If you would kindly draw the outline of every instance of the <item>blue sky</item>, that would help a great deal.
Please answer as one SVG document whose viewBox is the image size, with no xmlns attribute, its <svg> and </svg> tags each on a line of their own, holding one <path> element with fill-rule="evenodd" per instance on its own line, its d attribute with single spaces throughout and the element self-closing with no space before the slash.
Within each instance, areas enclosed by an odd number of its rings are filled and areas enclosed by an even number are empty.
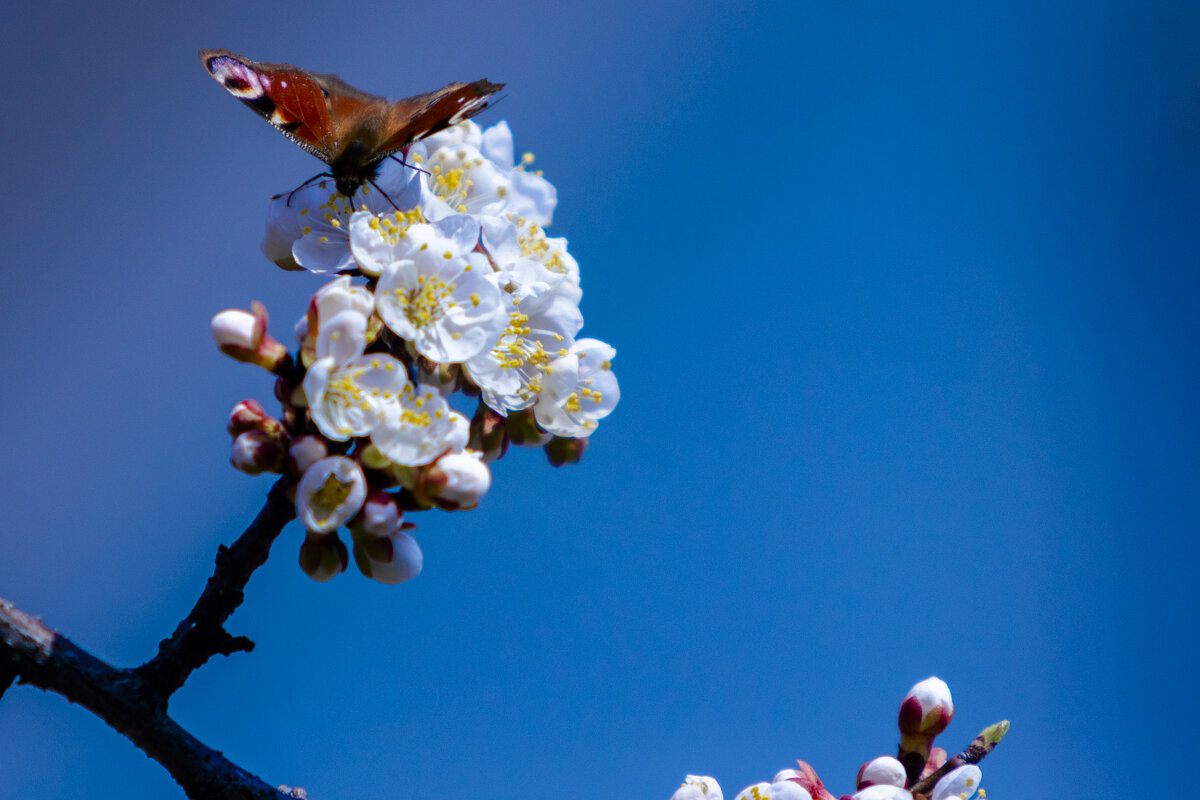
<svg viewBox="0 0 1200 800">
<path fill-rule="evenodd" d="M 950 682 L 959 711 L 944 744 L 961 747 L 987 723 L 1011 718 L 1011 735 L 983 765 L 988 798 L 1148 795 L 1175 787 L 1199 707 L 1200 611 L 1192 586 L 1200 527 L 1200 276 L 1195 229 L 1200 200 L 1200 9 L 1189 3 L 697 3 L 326 5 L 213 3 L 167 8 L 133 4 L 28 4 L 5 12 L 0 60 L 8 112 L 0 131 L 5 229 L 1 323 L 8 377 L 0 402 L 5 457 L 0 593 L 103 658 L 124 666 L 143 662 L 186 612 L 211 571 L 213 553 L 251 519 L 271 481 L 231 470 L 224 416 L 243 397 L 272 398 L 266 375 L 219 356 L 207 333 L 213 312 L 264 300 L 283 339 L 320 280 L 277 270 L 258 254 L 266 196 L 296 186 L 320 166 L 220 91 L 194 55 L 209 46 L 337 74 L 367 91 L 398 97 L 481 76 L 508 84 L 505 99 L 480 121 L 505 120 L 560 192 L 552 234 L 567 237 L 583 271 L 585 334 L 613 343 L 623 399 L 577 467 L 553 471 L 537 451 L 515 452 L 495 466 L 493 490 L 476 512 L 417 517 L 426 572 L 410 584 L 385 588 L 351 573 L 319 586 L 296 567 L 300 528 L 287 529 L 228 627 L 257 641 L 256 652 L 210 662 L 172 701 L 172 714 L 199 738 L 271 783 L 305 786 L 313 797 L 668 797 L 687 772 L 716 775 L 728 794 L 805 758 L 837 793 L 849 792 L 859 764 L 895 748 L 897 704 L 912 683 L 934 673 Z M 0 702 L 0 796 L 181 797 L 166 772 L 84 710 L 34 689 L 14 686 Z"/>
</svg>

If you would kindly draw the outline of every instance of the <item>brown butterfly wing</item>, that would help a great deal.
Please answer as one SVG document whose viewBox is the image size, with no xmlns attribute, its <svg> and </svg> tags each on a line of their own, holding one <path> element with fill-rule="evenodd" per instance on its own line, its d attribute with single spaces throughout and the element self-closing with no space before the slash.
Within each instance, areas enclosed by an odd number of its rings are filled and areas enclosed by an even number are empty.
<svg viewBox="0 0 1200 800">
<path fill-rule="evenodd" d="M 388 104 L 386 99 L 360 91 L 333 75 L 312 73 L 289 64 L 256 62 L 223 49 L 199 51 L 200 58 L 207 71 L 231 94 L 256 112 L 297 145 L 328 163 L 338 155 L 348 132 L 359 126 L 365 118 L 378 117 Z"/>
<path fill-rule="evenodd" d="M 484 80 L 479 80 L 471 83 L 455 82 L 435 91 L 393 102 L 387 110 L 386 136 L 372 156 L 376 161 L 408 146 L 414 142 L 450 127 L 483 111 L 490 103 L 490 97 L 505 86 Z"/>
</svg>

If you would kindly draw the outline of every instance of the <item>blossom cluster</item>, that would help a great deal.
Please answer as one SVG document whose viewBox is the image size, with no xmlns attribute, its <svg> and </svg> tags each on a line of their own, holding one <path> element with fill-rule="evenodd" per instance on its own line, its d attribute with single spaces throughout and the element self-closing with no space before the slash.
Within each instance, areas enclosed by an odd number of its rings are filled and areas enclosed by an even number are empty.
<svg viewBox="0 0 1200 800">
<path fill-rule="evenodd" d="M 314 296 L 296 328 L 297 355 L 266 334 L 267 310 L 256 302 L 250 311 L 228 310 L 213 317 L 213 334 L 224 353 L 274 372 L 283 414 L 273 418 L 254 400 L 238 404 L 230 418 L 234 465 L 248 473 L 279 472 L 295 477 L 297 515 L 309 532 L 299 554 L 302 567 L 316 580 L 328 580 L 348 567 L 349 552 L 336 531 L 346 526 L 353 536 L 355 560 L 363 574 L 385 583 L 403 582 L 419 573 L 423 558 L 403 512 L 438 507 L 448 511 L 475 507 L 492 482 L 488 463 L 503 456 L 510 443 L 544 447 L 555 466 L 579 460 L 588 438 L 620 398 L 611 363 L 616 350 L 599 340 L 577 337 L 583 325 L 579 268 L 564 239 L 546 235 L 557 200 L 555 187 L 530 166 L 532 155 L 515 161 L 511 131 L 504 122 L 485 130 L 469 120 L 413 145 L 403 157 L 383 161 L 377 177 L 346 198 L 328 180 L 308 184 L 271 202 L 262 250 L 279 267 L 333 276 Z M 470 420 L 450 402 L 462 398 L 477 406 Z"/>
<path fill-rule="evenodd" d="M 904 698 L 899 715 L 901 741 L 898 757 L 880 756 L 862 765 L 857 774 L 855 794 L 840 796 L 842 800 L 969 800 L 977 795 L 982 799 L 985 793 L 980 787 L 981 771 L 975 762 L 988 753 L 1008 731 L 1008 722 L 1001 722 L 986 729 L 965 752 L 949 760 L 944 749 L 932 746 L 934 738 L 946 729 L 954 714 L 953 701 L 946 683 L 934 676 L 915 685 Z M 808 763 L 799 760 L 797 769 L 785 769 L 777 773 L 770 782 L 760 782 L 747 787 L 737 794 L 733 800 L 837 800 Z M 687 775 L 670 800 L 724 800 L 720 784 L 711 776 Z"/>
</svg>

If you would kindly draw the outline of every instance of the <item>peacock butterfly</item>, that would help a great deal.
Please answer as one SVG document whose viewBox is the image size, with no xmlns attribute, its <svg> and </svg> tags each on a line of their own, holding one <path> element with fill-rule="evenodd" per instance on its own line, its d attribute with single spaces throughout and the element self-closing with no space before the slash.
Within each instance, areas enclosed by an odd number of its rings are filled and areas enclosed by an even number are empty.
<svg viewBox="0 0 1200 800">
<path fill-rule="evenodd" d="M 468 119 L 488 107 L 490 97 L 505 85 L 480 80 L 471 83 L 455 82 L 434 91 L 393 102 L 356 89 L 334 75 L 313 73 L 286 63 L 258 63 L 224 49 L 201 49 L 198 54 L 206 70 L 230 93 L 259 114 L 294 143 L 325 162 L 331 171 L 315 177 L 332 177 L 339 192 L 349 198 L 365 183 L 374 181 L 381 161 L 419 140 Z"/>
</svg>

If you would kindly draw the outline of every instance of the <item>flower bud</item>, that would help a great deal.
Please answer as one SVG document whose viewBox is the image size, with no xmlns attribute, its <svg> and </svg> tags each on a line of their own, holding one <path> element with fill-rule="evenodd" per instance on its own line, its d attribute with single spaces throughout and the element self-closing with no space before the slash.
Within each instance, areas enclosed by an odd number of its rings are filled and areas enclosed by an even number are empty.
<svg viewBox="0 0 1200 800">
<path fill-rule="evenodd" d="M 807 762 L 797 761 L 799 771 L 785 771 L 799 773 L 785 779 L 796 783 L 807 791 L 814 800 L 836 800 L 832 794 L 828 791 L 814 769 Z"/>
<path fill-rule="evenodd" d="M 231 462 L 234 467 L 248 474 L 255 475 L 265 472 L 282 473 L 285 455 L 285 451 L 281 443 L 266 433 L 256 430 L 250 430 L 238 435 L 233 443 L 232 449 Z"/>
<path fill-rule="evenodd" d="M 558 467 L 579 462 L 587 446 L 589 440 L 585 438 L 554 437 L 544 448 L 551 465 Z"/>
<path fill-rule="evenodd" d="M 500 459 L 505 455 L 509 443 L 505 418 L 481 402 L 471 423 L 469 444 L 469 448 L 482 452 L 484 461 L 489 462 Z"/>
<path fill-rule="evenodd" d="M 250 430 L 258 430 L 276 437 L 283 433 L 282 425 L 279 420 L 267 413 L 263 407 L 257 400 L 247 399 L 236 404 L 230 414 L 227 429 L 232 437 Z"/>
<path fill-rule="evenodd" d="M 353 524 L 352 529 L 357 541 L 361 538 L 374 538 L 390 536 L 400 531 L 403 523 L 403 514 L 394 497 L 383 490 L 374 489 L 370 492 L 358 517 Z"/>
<path fill-rule="evenodd" d="M 220 312 L 213 317 L 211 324 L 212 334 L 222 352 L 242 362 L 251 363 L 275 373 L 286 371 L 290 366 L 291 360 L 286 347 L 266 333 L 268 319 L 265 306 L 254 300 L 251 312 L 238 309 L 230 309 Z"/>
<path fill-rule="evenodd" d="M 507 419 L 506 427 L 511 443 L 519 446 L 538 447 L 546 444 L 554 437 L 537 425 L 532 410 L 527 410 L 510 413 Z"/>
<path fill-rule="evenodd" d="M 328 449 L 326 441 L 321 437 L 309 434 L 298 438 L 293 441 L 289 449 L 290 468 L 295 475 L 303 475 L 314 464 L 328 455 Z"/>
<path fill-rule="evenodd" d="M 935 772 L 946 762 L 948 754 L 946 750 L 937 746 L 931 748 L 924 767 L 920 776 L 922 779 Z"/>
<path fill-rule="evenodd" d="M 349 560 L 349 554 L 345 545 L 336 534 L 319 534 L 309 533 L 300 548 L 299 559 L 300 566 L 307 575 L 318 582 L 326 582 L 347 568 Z"/>
<path fill-rule="evenodd" d="M 865 788 L 851 796 L 851 800 L 913 800 L 912 794 L 907 790 L 903 788 L 889 785 L 876 785 Z"/>
<path fill-rule="evenodd" d="M 912 687 L 902 703 L 899 716 L 899 727 L 902 735 L 918 735 L 932 738 L 943 732 L 953 718 L 954 708 L 948 684 L 936 677 L 930 677 Z"/>
<path fill-rule="evenodd" d="M 903 788 L 906 784 L 906 772 L 903 765 L 895 758 L 888 756 L 881 756 L 863 765 L 859 770 L 855 786 L 859 790 L 875 785 L 889 785 Z"/>
<path fill-rule="evenodd" d="M 467 450 L 445 454 L 423 471 L 419 485 L 414 493 L 421 499 L 430 502 L 446 511 L 474 509 L 481 498 L 489 490 L 491 481 L 490 469 L 482 462 L 482 454 Z"/>
<path fill-rule="evenodd" d="M 672 796 L 670 800 L 724 800 L 721 788 L 716 780 L 709 776 L 687 775 L 685 780 Z"/>
<path fill-rule="evenodd" d="M 354 548 L 355 561 L 361 572 L 367 577 L 385 584 L 397 584 L 414 578 L 421 572 L 423 565 L 423 555 L 415 539 L 404 533 L 399 532 L 385 537 L 363 539 L 355 543 Z"/>
<path fill-rule="evenodd" d="M 945 682 L 935 677 L 930 677 L 912 687 L 902 703 L 898 720 L 901 737 L 898 758 L 905 768 L 908 784 L 913 784 L 918 779 L 927 761 L 934 738 L 946 729 L 955 713 L 949 688 Z"/>
<path fill-rule="evenodd" d="M 316 462 L 304 474 L 297 487 L 296 502 L 297 517 L 309 531 L 320 533 L 332 532 L 358 514 L 366 497 L 366 482 L 360 467 L 352 459 L 342 456 L 331 456 Z"/>
</svg>

